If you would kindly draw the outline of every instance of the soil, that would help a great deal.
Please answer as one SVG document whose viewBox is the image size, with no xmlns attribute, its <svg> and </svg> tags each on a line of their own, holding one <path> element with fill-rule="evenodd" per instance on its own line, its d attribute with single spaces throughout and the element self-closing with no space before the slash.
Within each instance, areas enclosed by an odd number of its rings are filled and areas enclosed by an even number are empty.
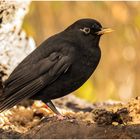
<svg viewBox="0 0 140 140">
<path fill-rule="evenodd" d="M 135 99 L 131 99 L 128 103 L 125 104 L 120 102 L 116 102 L 112 101 L 92 104 L 86 102 L 72 95 L 70 95 L 63 98 L 59 99 L 54 102 L 60 111 L 65 117 L 63 120 L 58 119 L 58 117 L 54 115 L 51 111 L 45 108 L 42 108 L 43 104 L 40 102 L 36 102 L 28 101 L 24 102 L 5 112 L 0 114 L 0 138 L 59 138 L 101 138 L 112 138 L 110 139 L 117 138 L 140 138 L 140 97 L 136 97 Z"/>
</svg>

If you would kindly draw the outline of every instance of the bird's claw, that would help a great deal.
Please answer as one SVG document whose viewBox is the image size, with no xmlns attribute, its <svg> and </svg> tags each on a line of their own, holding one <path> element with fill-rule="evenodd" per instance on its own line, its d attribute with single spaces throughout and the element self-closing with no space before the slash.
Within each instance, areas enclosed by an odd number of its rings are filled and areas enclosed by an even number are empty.
<svg viewBox="0 0 140 140">
<path fill-rule="evenodd" d="M 63 120 L 67 119 L 65 116 L 61 115 L 56 115 L 58 121 L 59 120 Z"/>
</svg>

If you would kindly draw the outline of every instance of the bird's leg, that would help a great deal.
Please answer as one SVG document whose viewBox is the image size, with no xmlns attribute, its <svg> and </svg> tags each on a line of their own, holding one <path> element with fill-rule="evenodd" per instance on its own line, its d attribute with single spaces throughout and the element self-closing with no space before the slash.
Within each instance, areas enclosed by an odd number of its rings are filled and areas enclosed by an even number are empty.
<svg viewBox="0 0 140 140">
<path fill-rule="evenodd" d="M 56 114 L 58 119 L 61 120 L 65 119 L 64 118 L 64 117 L 57 109 L 52 102 L 53 101 L 47 101 L 46 104 L 53 112 L 54 113 Z"/>
<path fill-rule="evenodd" d="M 59 120 L 63 120 L 65 118 L 57 109 L 52 102 L 47 100 L 48 101 L 45 100 L 41 100 L 44 102 L 36 101 L 33 105 L 33 107 L 36 108 L 40 108 L 44 109 L 43 108 L 47 110 L 48 111 L 46 112 L 51 111 L 55 114 L 56 114 L 56 115 L 58 119 Z M 42 112 L 42 111 L 41 110 L 41 112 Z M 43 111 L 43 112 L 44 112 L 45 111 Z"/>
<path fill-rule="evenodd" d="M 46 104 L 55 114 L 60 115 L 62 114 L 59 112 L 51 101 L 48 101 Z"/>
</svg>

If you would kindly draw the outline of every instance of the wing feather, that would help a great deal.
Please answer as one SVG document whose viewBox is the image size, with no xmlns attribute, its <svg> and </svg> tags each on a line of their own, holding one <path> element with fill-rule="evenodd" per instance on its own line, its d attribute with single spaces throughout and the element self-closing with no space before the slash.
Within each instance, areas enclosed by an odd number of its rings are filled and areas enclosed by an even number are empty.
<svg viewBox="0 0 140 140">
<path fill-rule="evenodd" d="M 6 86 L 4 95 L 1 97 L 0 108 L 0 112 L 2 112 L 12 107 L 18 103 L 23 100 L 31 97 L 40 91 L 40 90 L 49 85 L 53 82 L 63 73 L 69 68 L 71 64 L 71 60 L 69 56 L 65 56 L 61 54 L 61 58 L 60 56 L 59 58 L 57 53 L 57 57 L 54 59 L 45 58 L 40 61 L 36 64 L 31 67 L 29 65 L 30 70 L 28 70 L 23 73 L 24 69 L 19 72 L 19 69 L 16 76 L 16 72 L 12 75 L 8 81 Z"/>
<path fill-rule="evenodd" d="M 1 99 L 2 100 L 7 97 L 21 89 L 32 81 L 39 77 L 44 73 L 47 73 L 51 68 L 51 67 L 55 65 L 55 62 L 56 64 L 58 60 L 56 59 L 52 61 L 51 61 L 48 56 L 47 58 L 45 58 L 39 61 L 38 63 L 30 65 L 27 65 L 26 68 L 15 71 L 14 72 L 5 83 L 5 93 Z"/>
</svg>

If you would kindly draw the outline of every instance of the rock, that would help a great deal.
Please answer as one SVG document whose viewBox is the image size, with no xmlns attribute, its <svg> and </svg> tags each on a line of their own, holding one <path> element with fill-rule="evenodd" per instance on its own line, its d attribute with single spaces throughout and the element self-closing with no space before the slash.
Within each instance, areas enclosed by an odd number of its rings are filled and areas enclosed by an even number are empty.
<svg viewBox="0 0 140 140">
<path fill-rule="evenodd" d="M 44 119 L 39 125 L 35 127 L 30 131 L 21 136 L 20 138 L 29 139 L 70 139 L 123 139 L 140 138 L 140 132 L 139 134 L 140 129 L 140 125 L 134 126 L 117 126 L 109 125 L 101 126 L 103 125 L 90 124 L 80 121 L 75 120 L 72 122 L 69 120 L 57 121 L 53 119 L 49 120 L 48 119 Z"/>
</svg>

